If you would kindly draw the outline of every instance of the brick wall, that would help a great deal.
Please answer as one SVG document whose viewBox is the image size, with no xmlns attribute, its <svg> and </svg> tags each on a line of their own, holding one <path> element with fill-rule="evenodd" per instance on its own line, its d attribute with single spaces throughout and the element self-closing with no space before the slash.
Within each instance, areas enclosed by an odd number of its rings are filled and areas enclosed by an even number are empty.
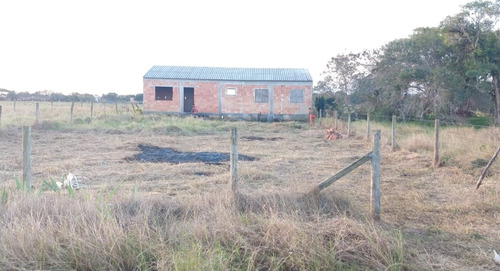
<svg viewBox="0 0 500 271">
<path fill-rule="evenodd" d="M 229 84 L 212 81 L 195 81 L 181 82 L 172 80 L 156 79 L 144 79 L 144 110 L 156 112 L 181 112 L 180 95 L 182 87 L 194 87 L 194 101 L 200 113 L 219 113 L 219 85 L 222 84 L 222 105 L 221 112 L 224 114 L 236 113 L 243 114 L 270 114 L 271 100 L 274 102 L 274 114 L 307 114 L 307 110 L 312 105 L 311 96 L 311 86 L 273 85 L 273 91 L 274 95 L 271 98 L 271 87 L 266 84 Z M 173 100 L 155 100 L 155 86 L 166 86 L 173 87 Z M 270 97 L 268 103 L 255 103 L 255 89 L 268 89 Z M 304 103 L 290 103 L 290 94 L 291 90 L 304 90 Z M 236 88 L 236 95 L 232 96 L 227 94 L 227 88 Z"/>
<path fill-rule="evenodd" d="M 279 85 L 274 85 L 274 114 L 308 114 L 308 108 L 311 107 L 312 102 L 311 91 L 311 86 L 301 86 Z M 290 96 L 291 90 L 303 90 L 304 96 L 304 103 L 291 103 Z"/>
<path fill-rule="evenodd" d="M 184 82 L 184 87 L 194 87 L 194 102 L 197 108 L 200 113 L 219 113 L 219 82 Z"/>
<path fill-rule="evenodd" d="M 254 91 L 256 88 L 263 89 L 270 89 L 268 85 L 244 85 L 224 84 L 222 90 L 223 90 L 222 97 L 222 113 L 237 113 L 254 114 L 259 113 L 266 114 L 270 113 L 270 101 L 271 97 L 269 97 L 269 101 L 266 103 L 255 103 Z M 237 88 L 235 96 L 227 95 L 227 88 Z"/>
<path fill-rule="evenodd" d="M 180 112 L 179 82 L 157 79 L 145 79 L 143 83 L 144 85 L 144 111 L 169 112 Z M 173 87 L 173 100 L 155 100 L 155 87 L 157 86 Z"/>
</svg>

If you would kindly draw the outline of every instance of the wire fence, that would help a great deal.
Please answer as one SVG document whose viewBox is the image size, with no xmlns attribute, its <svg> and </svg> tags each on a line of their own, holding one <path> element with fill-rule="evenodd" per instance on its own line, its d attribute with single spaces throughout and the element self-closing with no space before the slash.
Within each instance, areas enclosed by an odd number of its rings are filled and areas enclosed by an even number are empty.
<svg viewBox="0 0 500 271">
<path fill-rule="evenodd" d="M 391 115 L 356 113 L 339 115 L 334 112 L 318 112 L 318 120 L 320 127 L 334 127 L 345 134 L 368 137 L 372 134 L 371 130 L 378 129 L 382 131 L 383 144 L 392 146 L 393 150 L 401 148 L 417 152 L 427 151 L 427 153 L 435 152 L 435 146 L 439 146 L 439 161 L 440 166 L 449 165 L 455 165 L 460 167 L 479 168 L 491 157 L 500 143 L 500 127 L 445 120 L 439 120 L 439 142 L 435 142 L 435 120 L 427 119 L 403 118 Z M 140 108 L 130 103 L 120 103 L 58 102 L 0 101 L 0 127 L 8 125 L 22 126 L 43 123 L 87 124 L 100 119 L 104 121 L 110 117 L 131 117 L 137 115 Z M 497 165 L 490 169 L 496 172 L 500 171 Z M 93 160 L 89 156 L 87 161 Z"/>
<path fill-rule="evenodd" d="M 91 123 L 93 120 L 105 117 L 118 116 L 131 116 L 142 113 L 142 109 L 135 103 L 125 102 L 115 102 L 111 103 L 101 102 L 53 102 L 7 101 L 0 101 L 0 125 L 6 126 L 9 125 L 23 126 L 43 123 L 56 122 L 74 124 L 78 124 Z"/>
<path fill-rule="evenodd" d="M 435 163 L 437 167 L 442 166 L 456 167 L 476 176 L 485 166 L 500 145 L 500 127 L 472 124 L 463 122 L 444 120 L 439 120 L 439 136 L 436 136 L 436 120 L 405 118 L 389 115 L 370 115 L 353 113 L 350 118 L 345 114 L 333 120 L 333 114 L 325 114 L 319 118 L 320 127 L 327 127 L 332 126 L 344 134 L 350 133 L 348 137 L 367 137 L 372 134 L 370 130 L 381 129 L 385 145 L 391 146 L 393 151 L 402 149 L 427 155 L 432 162 L 434 153 L 438 152 Z M 489 171 L 497 178 L 500 174 L 500 163 L 495 162 Z"/>
</svg>

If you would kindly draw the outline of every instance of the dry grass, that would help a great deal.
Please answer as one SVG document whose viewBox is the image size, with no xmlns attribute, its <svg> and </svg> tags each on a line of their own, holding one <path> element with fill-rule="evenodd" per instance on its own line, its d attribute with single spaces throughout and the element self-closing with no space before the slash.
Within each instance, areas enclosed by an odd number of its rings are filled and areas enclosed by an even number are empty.
<svg viewBox="0 0 500 271">
<path fill-rule="evenodd" d="M 318 194 L 305 194 L 315 186 L 371 150 L 371 141 L 364 139 L 366 123 L 360 121 L 352 123 L 351 138 L 328 142 L 321 139 L 333 122 L 325 118 L 312 130 L 304 123 L 253 123 L 137 115 L 130 112 L 103 116 L 90 123 L 64 124 L 61 112 L 55 113 L 50 125 L 33 125 L 33 176 L 36 194 L 17 190 L 14 179 L 22 175 L 21 125 L 29 125 L 34 119 L 23 116 L 32 110 L 28 103 L 25 108 L 18 103 L 15 114 L 4 103 L 0 134 L 0 188 L 4 191 L 0 208 L 0 269 L 5 270 L 229 270 L 495 270 L 491 250 L 500 248 L 500 237 L 498 233 L 499 193 L 495 180 L 498 176 L 497 164 L 479 191 L 473 192 L 481 168 L 479 159 L 488 159 L 497 147 L 498 129 L 442 128 L 442 168 L 432 168 L 433 130 L 401 125 L 398 129 L 398 150 L 391 152 L 390 126 L 372 123 L 372 128 L 382 130 L 382 222 L 374 224 L 369 220 L 370 166 L 365 164 Z M 241 202 L 236 207 L 228 195 L 229 164 L 208 165 L 201 163 L 176 164 L 129 162 L 123 159 L 137 153 L 139 143 L 192 152 L 212 151 L 229 152 L 229 130 L 233 125 L 239 128 L 239 153 L 259 158 L 255 161 L 239 161 Z M 61 179 L 68 172 L 86 177 L 86 187 L 72 196 L 67 191 L 38 193 L 42 180 Z M 339 123 L 339 130 L 345 134 L 345 123 Z M 265 140 L 247 140 L 258 136 Z"/>
</svg>

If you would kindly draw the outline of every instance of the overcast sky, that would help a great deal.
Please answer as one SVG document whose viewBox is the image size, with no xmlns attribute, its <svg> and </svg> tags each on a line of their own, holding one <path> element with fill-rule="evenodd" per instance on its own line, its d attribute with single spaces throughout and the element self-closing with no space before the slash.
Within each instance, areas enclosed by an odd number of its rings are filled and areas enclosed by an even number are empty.
<svg viewBox="0 0 500 271">
<path fill-rule="evenodd" d="M 307 68 L 317 83 L 329 59 L 339 53 L 358 52 L 364 49 L 375 49 L 395 39 L 408 37 L 416 27 L 436 26 L 449 15 L 454 15 L 460 11 L 460 6 L 472 0 L 357 0 L 344 1 L 326 0 L 280 1 L 274 0 L 257 0 L 247 1 L 227 0 L 127 1 L 88 0 L 84 1 L 60 0 L 0 0 L 0 87 L 11 90 L 32 92 L 46 90 L 68 94 L 73 92 L 99 94 L 114 92 L 121 95 L 142 93 L 142 76 L 154 65 L 176 65 L 230 67 Z"/>
</svg>

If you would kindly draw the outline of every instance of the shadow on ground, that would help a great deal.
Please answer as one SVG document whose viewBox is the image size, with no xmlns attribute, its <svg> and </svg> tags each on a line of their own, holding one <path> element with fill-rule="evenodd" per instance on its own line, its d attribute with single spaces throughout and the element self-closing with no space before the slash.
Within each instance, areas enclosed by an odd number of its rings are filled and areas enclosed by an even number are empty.
<svg viewBox="0 0 500 271">
<path fill-rule="evenodd" d="M 202 162 L 209 164 L 219 164 L 230 160 L 230 153 L 210 152 L 181 152 L 171 148 L 162 148 L 155 146 L 138 144 L 138 147 L 142 152 L 129 157 L 123 158 L 127 161 L 151 162 L 154 163 L 165 162 L 175 164 L 183 163 Z M 238 160 L 243 161 L 255 161 L 257 158 L 250 156 L 238 154 Z"/>
</svg>

